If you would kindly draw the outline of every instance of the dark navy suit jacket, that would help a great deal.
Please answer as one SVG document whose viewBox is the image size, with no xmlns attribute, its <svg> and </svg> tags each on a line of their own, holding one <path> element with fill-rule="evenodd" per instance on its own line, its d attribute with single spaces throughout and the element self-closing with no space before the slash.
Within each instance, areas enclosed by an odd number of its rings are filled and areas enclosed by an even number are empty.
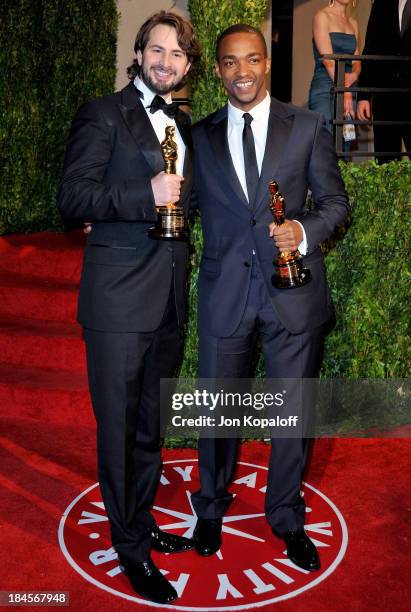
<svg viewBox="0 0 411 612">
<path fill-rule="evenodd" d="M 407 26 L 401 36 L 399 23 L 398 0 L 375 0 L 372 6 L 367 28 L 363 53 L 365 55 L 411 56 L 411 27 Z M 411 62 L 399 62 L 363 61 L 358 84 L 362 87 L 411 87 Z M 394 94 L 379 94 L 382 98 L 388 95 L 395 113 Z M 359 92 L 358 99 L 369 99 L 371 94 L 364 92 Z"/>
<path fill-rule="evenodd" d="M 323 258 L 319 245 L 332 234 L 336 227 L 346 223 L 349 206 L 347 197 L 337 164 L 331 136 L 324 127 L 321 115 L 272 99 L 265 152 L 256 200 L 251 208 L 239 183 L 229 152 L 227 136 L 227 106 L 196 124 L 192 130 L 194 153 L 194 187 L 201 214 L 204 241 L 199 280 L 199 332 L 219 336 L 230 336 L 235 332 L 244 311 L 250 282 L 252 251 L 256 253 L 273 306 L 284 327 L 292 333 L 300 333 L 319 326 L 327 321 L 332 311 L 330 292 L 326 282 Z M 308 243 L 308 253 L 303 262 L 312 271 L 312 282 L 300 288 L 282 290 L 272 287 L 271 279 L 274 271 L 272 261 L 277 251 L 273 239 L 269 237 L 268 225 L 273 219 L 269 206 L 268 182 L 275 179 L 285 199 L 287 219 L 298 219 L 304 227 Z M 314 206 L 312 210 L 307 210 L 307 189 L 312 191 Z"/>
<path fill-rule="evenodd" d="M 166 307 L 171 283 L 174 277 L 177 312 L 181 324 L 184 319 L 187 252 L 186 243 L 153 240 L 147 236 L 148 228 L 153 225 L 157 217 L 150 179 L 165 168 L 159 142 L 134 85 L 131 83 L 121 91 L 83 105 L 76 114 L 72 124 L 58 197 L 58 206 L 64 218 L 93 222 L 93 228 L 88 237 L 84 258 L 79 297 L 78 319 L 83 326 L 100 331 L 125 332 L 146 332 L 155 330 L 159 325 Z M 180 111 L 175 120 L 186 145 L 186 149 L 180 205 L 188 212 L 192 181 L 191 142 L 189 117 Z"/>
</svg>

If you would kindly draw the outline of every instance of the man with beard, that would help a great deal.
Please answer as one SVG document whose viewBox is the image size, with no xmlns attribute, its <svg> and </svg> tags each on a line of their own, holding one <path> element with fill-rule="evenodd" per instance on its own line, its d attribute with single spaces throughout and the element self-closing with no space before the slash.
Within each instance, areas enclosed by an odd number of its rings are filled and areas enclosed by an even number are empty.
<svg viewBox="0 0 411 612">
<path fill-rule="evenodd" d="M 127 71 L 131 82 L 122 91 L 82 105 L 73 120 L 58 197 L 58 206 L 64 218 L 92 223 L 85 250 L 79 298 L 78 319 L 84 329 L 90 392 L 97 424 L 99 482 L 110 525 L 113 545 L 135 592 L 148 599 L 161 603 L 170 603 L 178 594 L 150 559 L 150 550 L 171 553 L 192 549 L 191 540 L 163 532 L 157 526 L 150 512 L 161 471 L 159 412 L 159 381 L 175 374 L 181 352 L 181 333 L 184 317 L 187 247 L 185 243 L 150 239 L 147 231 L 157 219 L 156 207 L 178 202 L 187 212 L 191 187 L 191 158 L 188 117 L 171 101 L 171 92 L 180 85 L 200 53 L 190 24 L 175 14 L 162 11 L 146 21 L 137 34 L 135 45 L 136 58 Z M 178 149 L 177 174 L 166 174 L 160 144 L 164 139 L 166 126 L 174 126 Z"/>
<path fill-rule="evenodd" d="M 348 211 L 347 197 L 338 167 L 331 135 L 324 127 L 322 115 L 283 103 L 269 96 L 265 84 L 270 65 L 264 38 L 258 30 L 243 23 L 226 29 L 217 40 L 216 69 L 230 98 L 227 105 L 195 125 L 192 132 L 195 151 L 194 188 L 200 209 L 204 240 L 199 279 L 200 378 L 246 378 L 250 376 L 254 346 L 259 338 L 263 349 L 266 373 L 269 378 L 299 379 L 317 377 L 323 329 L 332 312 L 330 293 L 327 285 L 320 243 L 329 237 L 337 226 L 344 224 Z M 273 532 L 285 541 L 288 557 L 306 571 L 318 570 L 320 565 L 316 548 L 304 531 L 305 505 L 300 493 L 301 481 L 307 455 L 308 441 L 300 438 L 273 438 L 265 499 L 265 513 Z M 199 465 L 201 489 L 191 496 L 198 518 L 194 534 L 197 552 L 205 556 L 215 553 L 221 545 L 222 519 L 234 497 L 228 490 L 235 468 L 237 439 L 199 439 Z M 298 250 L 304 255 L 304 266 L 311 271 L 311 283 L 290 289 L 273 287 L 273 254 Z M 269 207 L 268 183 L 273 180 L 277 181 L 287 206 L 287 222 L 278 226 L 274 225 Z M 307 189 L 312 191 L 313 208 L 307 209 Z"/>
</svg>

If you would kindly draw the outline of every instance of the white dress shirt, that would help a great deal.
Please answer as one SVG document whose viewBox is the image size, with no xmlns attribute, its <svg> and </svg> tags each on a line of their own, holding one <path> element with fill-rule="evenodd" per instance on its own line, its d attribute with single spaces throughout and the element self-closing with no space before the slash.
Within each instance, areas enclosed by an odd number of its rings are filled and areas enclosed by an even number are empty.
<svg viewBox="0 0 411 612">
<path fill-rule="evenodd" d="M 405 5 L 407 1 L 408 0 L 399 0 L 398 6 L 399 18 L 399 28 L 401 32 L 402 21 L 402 17 Z"/>
<path fill-rule="evenodd" d="M 228 124 L 227 133 L 229 149 L 234 167 L 242 188 L 245 195 L 248 201 L 248 196 L 244 164 L 243 146 L 242 137 L 244 125 L 244 111 L 236 107 L 228 100 Z M 259 174 L 261 174 L 262 165 L 266 146 L 271 99 L 268 91 L 266 97 L 248 112 L 253 118 L 251 125 L 255 145 L 257 164 Z M 307 251 L 307 243 L 305 231 L 302 224 L 297 221 L 301 227 L 303 232 L 303 239 L 298 248 L 301 254 L 305 255 Z M 268 193 L 268 184 L 267 186 L 267 195 Z"/>
<path fill-rule="evenodd" d="M 178 156 L 176 166 L 177 175 L 183 176 L 183 172 L 185 152 L 185 145 L 174 119 L 167 116 L 161 109 L 151 114 L 149 107 L 156 94 L 150 90 L 142 80 L 137 75 L 134 80 L 134 84 L 139 91 L 144 95 L 142 102 L 160 144 L 165 138 L 165 128 L 168 126 L 175 126 L 175 141 L 177 145 Z M 171 93 L 164 99 L 168 103 L 172 102 Z"/>
</svg>

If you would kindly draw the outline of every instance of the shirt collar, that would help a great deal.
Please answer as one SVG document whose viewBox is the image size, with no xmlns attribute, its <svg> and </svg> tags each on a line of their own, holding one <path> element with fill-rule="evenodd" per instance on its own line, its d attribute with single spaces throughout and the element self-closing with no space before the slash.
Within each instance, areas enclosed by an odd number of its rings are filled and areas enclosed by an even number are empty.
<svg viewBox="0 0 411 612">
<path fill-rule="evenodd" d="M 271 100 L 268 90 L 264 99 L 250 110 L 249 113 L 253 118 L 253 120 L 259 120 L 264 116 L 268 116 L 270 108 Z M 244 122 L 243 116 L 245 111 L 236 107 L 228 100 L 228 120 L 233 123 L 238 124 L 243 124 Z"/>
<path fill-rule="evenodd" d="M 157 94 L 150 89 L 137 75 L 134 80 L 134 84 L 137 89 L 143 94 L 143 102 L 145 107 L 149 107 L 153 100 L 153 99 Z M 172 101 L 171 92 L 165 98 L 166 103 L 171 103 Z"/>
</svg>

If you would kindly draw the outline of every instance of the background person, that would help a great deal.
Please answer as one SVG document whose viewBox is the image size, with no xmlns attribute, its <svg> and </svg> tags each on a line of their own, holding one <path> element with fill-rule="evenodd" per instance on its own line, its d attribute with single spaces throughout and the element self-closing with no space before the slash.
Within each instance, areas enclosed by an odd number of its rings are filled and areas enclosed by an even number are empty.
<svg viewBox="0 0 411 612">
<path fill-rule="evenodd" d="M 313 49 L 315 64 L 314 75 L 310 86 L 309 99 L 309 108 L 324 115 L 327 129 L 333 134 L 334 104 L 334 96 L 333 92 L 335 69 L 335 60 L 322 60 L 321 56 L 327 54 L 358 54 L 358 22 L 348 14 L 351 0 L 330 0 L 327 6 L 317 11 L 313 19 Z M 350 87 L 357 81 L 361 68 L 361 63 L 357 61 L 347 61 L 345 64 L 344 87 Z M 344 92 L 344 116 L 350 115 L 353 119 L 355 115 L 353 96 L 352 92 Z"/>
<path fill-rule="evenodd" d="M 411 56 L 411 0 L 375 0 L 372 6 L 368 23 L 363 54 L 370 55 Z M 411 121 L 411 93 L 371 93 L 360 92 L 358 96 L 358 118 L 363 121 L 372 119 L 380 121 Z M 364 62 L 358 85 L 362 87 L 389 87 L 411 88 L 411 62 L 376 61 Z M 379 152 L 400 152 L 402 138 L 407 150 L 411 151 L 411 126 L 374 125 L 374 151 Z M 377 156 L 377 162 L 382 163 L 402 158 L 394 154 L 389 156 Z"/>
</svg>

